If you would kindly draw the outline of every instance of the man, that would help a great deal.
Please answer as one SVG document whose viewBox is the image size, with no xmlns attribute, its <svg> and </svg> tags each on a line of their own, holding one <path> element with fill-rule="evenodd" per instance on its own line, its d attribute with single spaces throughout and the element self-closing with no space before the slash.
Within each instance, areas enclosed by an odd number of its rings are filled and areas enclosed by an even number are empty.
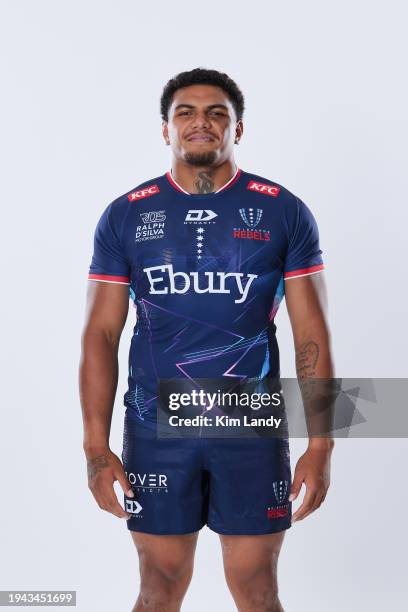
<svg viewBox="0 0 408 612">
<path fill-rule="evenodd" d="M 126 520 L 139 555 L 141 580 L 140 593 L 133 610 L 178 611 L 191 579 L 198 530 L 205 524 L 220 535 L 226 579 L 238 611 L 283 611 L 278 595 L 277 562 L 285 531 L 296 520 L 303 519 L 320 506 L 328 490 L 332 438 L 311 437 L 291 482 L 288 441 L 283 438 L 163 438 L 155 432 L 162 381 L 194 385 L 204 379 L 264 381 L 280 375 L 274 318 L 284 293 L 293 331 L 299 379 L 333 377 L 322 261 L 316 221 L 305 203 L 275 181 L 241 170 L 235 163 L 233 150 L 243 136 L 244 97 L 238 87 L 226 74 L 200 68 L 179 74 L 165 85 L 161 100 L 163 136 L 172 153 L 171 171 L 138 185 L 111 203 L 103 212 L 96 229 L 89 288 L 80 373 L 80 385 L 84 424 L 84 448 L 88 462 L 89 486 L 100 507 Z M 109 432 L 118 376 L 117 349 L 128 311 L 129 291 L 137 310 L 137 321 L 131 343 L 122 462 L 109 448 Z M 307 489 L 302 505 L 292 517 L 291 502 L 298 496 L 303 482 Z M 118 479 L 125 495 L 125 510 L 118 502 L 112 485 Z"/>
</svg>

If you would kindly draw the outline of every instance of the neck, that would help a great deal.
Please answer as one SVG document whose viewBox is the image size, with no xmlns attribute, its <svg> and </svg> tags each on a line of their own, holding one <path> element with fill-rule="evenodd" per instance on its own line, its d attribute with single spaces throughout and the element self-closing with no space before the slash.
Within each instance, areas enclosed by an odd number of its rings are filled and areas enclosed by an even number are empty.
<svg viewBox="0 0 408 612">
<path fill-rule="evenodd" d="M 171 172 L 174 179 L 183 189 L 190 193 L 204 194 L 215 192 L 224 186 L 230 180 L 237 170 L 237 167 L 233 159 L 227 160 L 219 165 L 215 166 L 197 167 L 186 164 L 184 161 L 173 159 L 172 163 Z"/>
</svg>

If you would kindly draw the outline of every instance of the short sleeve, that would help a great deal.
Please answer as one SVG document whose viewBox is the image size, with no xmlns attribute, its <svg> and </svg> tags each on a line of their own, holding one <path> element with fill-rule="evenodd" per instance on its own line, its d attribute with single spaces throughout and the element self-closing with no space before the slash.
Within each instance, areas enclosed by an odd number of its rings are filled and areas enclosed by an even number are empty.
<svg viewBox="0 0 408 612">
<path fill-rule="evenodd" d="M 290 238 L 284 268 L 284 279 L 286 280 L 316 273 L 324 269 L 322 254 L 319 244 L 319 233 L 316 221 L 312 213 L 305 203 L 297 198 L 297 204 L 295 214 L 291 220 L 290 224 Z"/>
<path fill-rule="evenodd" d="M 103 212 L 98 222 L 94 235 L 94 247 L 92 259 L 89 269 L 88 279 L 93 281 L 110 282 L 124 284 L 130 284 L 130 267 L 124 252 L 119 235 L 119 230 L 115 225 L 115 221 L 113 217 L 112 206 L 112 202 Z"/>
</svg>

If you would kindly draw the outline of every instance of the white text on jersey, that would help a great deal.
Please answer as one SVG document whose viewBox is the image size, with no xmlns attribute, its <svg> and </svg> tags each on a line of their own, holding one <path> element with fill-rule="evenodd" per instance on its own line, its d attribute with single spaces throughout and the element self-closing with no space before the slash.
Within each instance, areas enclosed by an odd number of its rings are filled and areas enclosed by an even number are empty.
<svg viewBox="0 0 408 612">
<path fill-rule="evenodd" d="M 202 276 L 206 276 L 206 287 L 200 287 L 199 272 L 191 272 L 188 274 L 184 272 L 174 272 L 172 265 L 162 265 L 142 269 L 147 274 L 150 284 L 150 294 L 165 294 L 169 293 L 173 294 L 177 293 L 182 294 L 187 292 L 190 288 L 192 279 L 193 285 L 193 289 L 195 293 L 231 293 L 230 289 L 225 289 L 225 282 L 227 278 L 234 278 L 241 298 L 233 301 L 240 304 L 246 300 L 251 285 L 253 281 L 259 275 L 253 274 L 246 275 L 242 273 L 222 272 L 204 272 Z M 155 288 L 155 284 L 161 283 L 164 282 L 168 285 L 161 289 Z M 154 275 L 154 272 L 168 273 L 164 276 Z M 182 280 L 178 287 L 176 287 L 176 279 Z M 243 284 L 243 276 L 247 279 L 245 286 Z"/>
</svg>

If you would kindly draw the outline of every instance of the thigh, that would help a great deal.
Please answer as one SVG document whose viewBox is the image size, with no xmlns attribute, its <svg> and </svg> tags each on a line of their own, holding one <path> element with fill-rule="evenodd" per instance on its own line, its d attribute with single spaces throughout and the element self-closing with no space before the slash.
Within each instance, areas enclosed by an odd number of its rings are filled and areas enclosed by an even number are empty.
<svg viewBox="0 0 408 612">
<path fill-rule="evenodd" d="M 219 535 L 222 548 L 223 559 L 225 570 L 250 576 L 264 570 L 264 568 L 268 568 L 276 572 L 277 563 L 286 531 L 284 530 L 273 534 L 249 536 L 229 535 Z"/>
<path fill-rule="evenodd" d="M 193 571 L 194 556 L 197 540 L 198 532 L 182 535 L 173 535 L 163 536 L 131 531 L 131 534 L 139 555 L 140 589 L 138 599 L 133 610 L 165 610 L 169 612 L 179 612 L 184 597 L 191 579 Z"/>
<path fill-rule="evenodd" d="M 131 535 L 139 556 L 140 567 L 141 575 L 151 576 L 156 572 L 165 577 L 176 580 L 192 570 L 198 535 L 198 531 L 189 534 L 179 535 L 156 535 L 132 531 Z"/>
<path fill-rule="evenodd" d="M 278 589 L 277 566 L 280 552 L 284 537 L 285 531 L 266 535 L 244 536 L 220 536 L 222 547 L 225 576 L 230 591 L 239 610 L 283 610 L 278 598 Z"/>
</svg>

